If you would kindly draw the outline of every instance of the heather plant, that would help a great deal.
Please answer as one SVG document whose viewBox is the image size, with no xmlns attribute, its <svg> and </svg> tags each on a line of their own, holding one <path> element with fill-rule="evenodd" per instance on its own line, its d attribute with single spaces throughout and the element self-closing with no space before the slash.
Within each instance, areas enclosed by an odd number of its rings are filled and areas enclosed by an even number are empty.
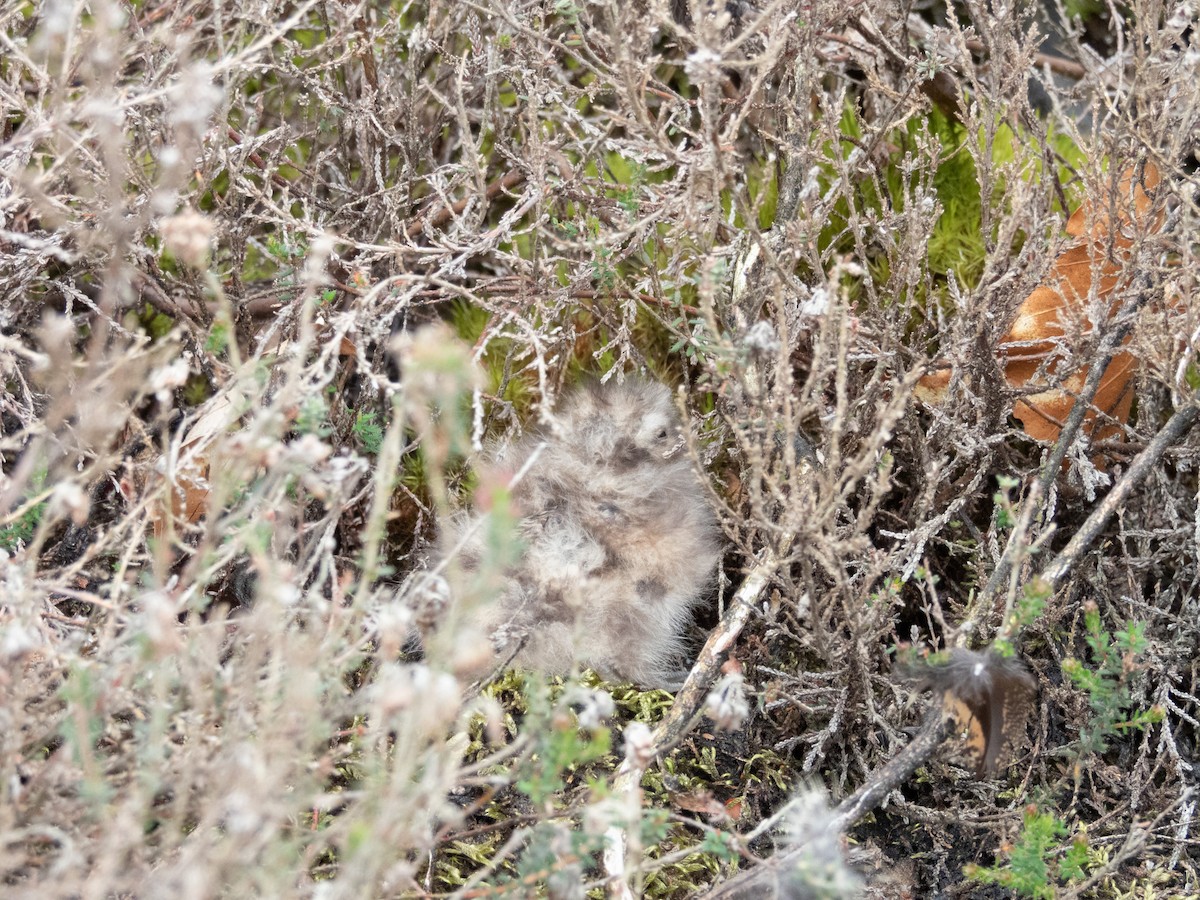
<svg viewBox="0 0 1200 900">
<path fill-rule="evenodd" d="M 969 868 L 971 876 L 981 881 L 1005 885 L 1019 895 L 1049 900 L 1056 896 L 1055 883 L 1058 875 L 1065 879 L 1082 879 L 1087 855 L 1086 838 L 1072 843 L 1060 859 L 1047 859 L 1057 848 L 1058 841 L 1066 831 L 1061 821 L 1032 807 L 1025 812 L 1021 835 L 1010 851 L 1008 867 Z"/>
<path fill-rule="evenodd" d="M 1196 889 L 1194 769 L 1200 707 L 1196 541 L 1197 143 L 1200 124 L 1195 3 L 1065 4 L 741 2 L 142 2 L 46 2 L 0 10 L 0 786 L 0 876 L 5 896 L 732 896 L 751 880 L 786 896 L 929 894 L 1189 897 Z M 725 548 L 714 590 L 689 635 L 693 671 L 676 694 L 602 682 L 595 674 L 477 673 L 490 639 L 473 625 L 522 549 L 509 483 L 476 464 L 490 445 L 552 422 L 558 398 L 576 382 L 632 375 L 666 381 L 688 425 L 684 447 L 722 524 Z M 1038 694 L 999 772 L 978 781 L 943 752 L 863 806 L 860 792 L 909 747 L 929 701 L 895 678 L 895 656 L 988 645 L 1025 660 Z M 1048 336 L 998 350 L 1019 311 L 1081 239 L 1100 247 L 1081 269 L 1082 295 Z M 1027 431 L 1013 410 L 1060 391 L 1079 401 L 1050 440 Z M 476 515 L 486 551 L 467 566 L 438 525 L 464 508 Z M 1099 401 L 1108 360 L 1129 358 L 1129 411 Z M 1120 176 L 1152 164 L 1162 181 L 1138 212 Z M 1009 377 L 1022 350 L 1032 354 L 1026 381 Z"/>
<path fill-rule="evenodd" d="M 1079 749 L 1084 756 L 1105 750 L 1107 738 L 1128 729 L 1143 729 L 1161 720 L 1163 711 L 1156 707 L 1132 713 L 1132 680 L 1148 649 L 1145 634 L 1145 623 L 1132 621 L 1113 636 L 1102 627 L 1099 611 L 1094 604 L 1085 603 L 1084 608 L 1087 644 L 1093 656 L 1088 665 L 1075 658 L 1069 658 L 1063 662 L 1063 672 L 1088 696 L 1094 719 L 1080 730 Z"/>
</svg>

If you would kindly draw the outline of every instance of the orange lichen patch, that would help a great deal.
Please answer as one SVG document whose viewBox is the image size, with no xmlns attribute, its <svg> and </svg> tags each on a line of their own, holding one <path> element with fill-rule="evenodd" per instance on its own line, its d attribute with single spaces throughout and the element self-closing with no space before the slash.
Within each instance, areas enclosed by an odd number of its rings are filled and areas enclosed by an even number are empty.
<svg viewBox="0 0 1200 900">
<path fill-rule="evenodd" d="M 1152 195 L 1161 178 L 1153 163 L 1146 163 L 1139 176 L 1135 167 L 1122 174 L 1113 203 L 1106 207 L 1084 203 L 1071 215 L 1066 227 L 1067 234 L 1079 239 L 1058 257 L 1048 276 L 1023 300 L 1007 333 L 996 349 L 1009 385 L 1015 389 L 1035 389 L 1014 403 L 1013 413 L 1029 436 L 1042 441 L 1056 441 L 1090 370 L 1082 366 L 1061 377 L 1054 354 L 1095 328 L 1086 313 L 1090 297 L 1109 301 L 1107 315 L 1114 313 L 1120 297 L 1111 297 L 1121 281 L 1137 231 L 1153 232 L 1162 227 L 1163 213 L 1154 207 Z M 1083 429 L 1097 440 L 1119 436 L 1121 423 L 1127 421 L 1132 401 L 1132 380 L 1137 361 L 1130 352 L 1121 349 L 1107 365 Z M 943 400 L 952 372 L 944 367 L 922 378 L 916 396 L 929 403 Z M 1117 227 L 1112 229 L 1115 208 Z"/>
</svg>

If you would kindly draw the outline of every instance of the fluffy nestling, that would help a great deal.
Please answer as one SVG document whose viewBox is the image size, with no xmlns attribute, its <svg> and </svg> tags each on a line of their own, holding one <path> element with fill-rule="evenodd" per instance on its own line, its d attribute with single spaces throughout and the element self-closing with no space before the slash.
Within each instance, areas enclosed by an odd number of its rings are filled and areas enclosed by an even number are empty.
<svg viewBox="0 0 1200 900">
<path fill-rule="evenodd" d="M 629 680 L 644 686 L 672 686 L 685 674 L 682 632 L 711 585 L 720 549 L 719 528 L 688 458 L 669 390 L 660 383 L 630 378 L 623 383 L 580 387 L 562 398 L 550 427 L 528 433 L 519 441 L 493 449 L 485 466 L 508 478 L 524 470 L 511 495 L 524 548 L 518 560 L 506 570 L 498 597 L 472 614 L 473 623 L 491 639 L 498 661 L 512 657 L 515 664 L 554 673 L 568 672 L 578 661 L 610 679 Z M 444 528 L 443 546 L 462 546 L 458 561 L 468 571 L 478 567 L 485 549 L 477 514 L 461 513 Z"/>
</svg>

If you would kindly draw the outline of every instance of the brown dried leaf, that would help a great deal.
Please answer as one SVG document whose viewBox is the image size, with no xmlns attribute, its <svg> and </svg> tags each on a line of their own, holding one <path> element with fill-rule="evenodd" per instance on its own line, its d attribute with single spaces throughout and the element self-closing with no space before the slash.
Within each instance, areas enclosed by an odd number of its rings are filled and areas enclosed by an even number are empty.
<svg viewBox="0 0 1200 900">
<path fill-rule="evenodd" d="M 236 425 L 245 406 L 245 396 L 239 392 L 230 391 L 213 398 L 206 409 L 188 430 L 173 479 L 168 486 L 171 514 L 175 521 L 190 524 L 196 523 L 207 513 L 208 501 L 211 488 L 209 480 L 210 467 L 207 450 L 213 439 Z M 160 503 L 150 505 L 149 514 L 155 539 L 160 541 L 166 533 L 167 521 Z"/>
<path fill-rule="evenodd" d="M 1109 297 L 1118 283 L 1132 243 L 1131 228 L 1159 229 L 1163 220 L 1161 211 L 1149 215 L 1154 208 L 1151 193 L 1160 181 L 1156 166 L 1147 162 L 1139 183 L 1134 184 L 1135 166 L 1124 171 L 1117 189 L 1119 231 L 1111 234 L 1112 220 L 1109 211 L 1084 203 L 1068 219 L 1067 233 L 1084 239 L 1060 254 L 1048 278 L 1024 300 L 1010 329 L 998 347 L 1010 386 L 1020 389 L 1047 384 L 1058 368 L 1054 360 L 1043 366 L 1050 354 L 1073 333 L 1087 333 L 1094 327 L 1082 312 L 1093 287 L 1101 300 Z M 1096 440 L 1119 436 L 1132 404 L 1132 379 L 1137 362 L 1127 350 L 1114 355 L 1104 373 L 1083 427 Z M 1084 367 L 1071 372 L 1058 387 L 1050 387 L 1016 401 L 1012 412 L 1033 439 L 1056 441 L 1088 374 Z M 1116 421 L 1098 427 L 1096 419 L 1101 412 Z"/>
<path fill-rule="evenodd" d="M 915 396 L 924 403 L 937 404 L 944 400 L 953 371 L 948 367 L 942 367 L 920 378 L 914 389 Z"/>
<path fill-rule="evenodd" d="M 1057 379 L 1057 361 L 1050 358 L 1058 347 L 1090 332 L 1094 325 L 1083 312 L 1093 288 L 1100 299 L 1108 298 L 1118 283 L 1134 239 L 1130 231 L 1140 227 L 1153 232 L 1163 225 L 1162 209 L 1155 210 L 1152 195 L 1161 180 L 1155 164 L 1147 162 L 1136 185 L 1136 166 L 1123 172 L 1117 192 L 1119 230 L 1113 234 L 1111 210 L 1084 203 L 1071 215 L 1065 230 L 1078 240 L 1059 256 L 1047 278 L 1021 303 L 1010 329 L 996 348 L 1008 382 L 1013 389 L 1045 387 L 1016 401 L 1012 412 L 1029 436 L 1041 441 L 1055 441 L 1088 376 L 1086 367 L 1073 371 L 1052 388 L 1049 381 Z M 1083 425 L 1095 440 L 1119 436 L 1122 429 L 1111 421 L 1098 426 L 1096 420 L 1100 412 L 1120 423 L 1127 421 L 1132 401 L 1132 380 L 1137 360 L 1127 351 L 1121 351 L 1109 363 Z M 921 378 L 916 390 L 918 398 L 931 403 L 943 401 L 952 372 L 944 367 Z"/>
<path fill-rule="evenodd" d="M 1062 428 L 1074 405 L 1074 398 L 1083 388 L 1087 375 L 1087 369 L 1078 369 L 1065 379 L 1061 387 L 1026 396 L 1014 403 L 1013 414 L 1020 422 L 1028 435 L 1036 440 L 1051 442 L 1057 440 Z M 1131 353 L 1122 350 L 1114 356 L 1101 379 L 1093 403 L 1096 409 L 1120 423 L 1128 421 L 1133 397 L 1132 377 L 1138 362 Z M 1119 438 L 1122 433 L 1121 425 L 1110 422 L 1098 426 L 1095 420 L 1098 413 L 1092 410 L 1085 418 L 1084 424 L 1095 441 Z M 1009 379 L 1013 382 L 1012 371 L 1009 367 Z"/>
<path fill-rule="evenodd" d="M 1140 180 L 1135 186 L 1132 181 L 1137 175 L 1137 166 L 1130 167 L 1122 173 L 1116 196 L 1116 203 L 1122 232 L 1114 237 L 1124 240 L 1127 247 L 1129 226 L 1135 223 L 1140 224 L 1152 209 L 1153 199 L 1147 191 L 1154 192 L 1162 179 L 1154 162 L 1146 161 Z M 1111 229 L 1109 211 L 1084 202 L 1070 217 L 1065 228 L 1067 234 L 1073 237 L 1091 236 L 1095 241 L 1108 241 Z M 1156 213 L 1150 230 L 1156 231 L 1162 226 L 1163 214 L 1160 208 Z M 1128 214 L 1132 205 L 1132 217 Z"/>
<path fill-rule="evenodd" d="M 685 793 L 674 793 L 670 795 L 671 802 L 678 809 L 699 814 L 712 821 L 728 822 L 735 818 L 741 811 L 740 804 L 735 803 L 727 804 L 719 800 L 708 790 L 702 789 Z"/>
</svg>

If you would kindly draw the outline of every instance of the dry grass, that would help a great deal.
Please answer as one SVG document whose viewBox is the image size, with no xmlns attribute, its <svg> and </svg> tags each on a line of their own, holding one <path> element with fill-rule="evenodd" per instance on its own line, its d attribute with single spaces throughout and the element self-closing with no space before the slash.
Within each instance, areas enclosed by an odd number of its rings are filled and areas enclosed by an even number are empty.
<svg viewBox="0 0 1200 900">
<path fill-rule="evenodd" d="M 892 669 L 897 646 L 981 645 L 1006 629 L 1038 678 L 1039 704 L 1012 767 L 978 783 L 944 757 L 855 830 L 858 870 L 876 896 L 996 896 L 998 888 L 964 878 L 964 864 L 1005 865 L 1029 803 L 1064 823 L 1043 854 L 1055 866 L 1086 831 L 1085 865 L 1073 879 L 1053 868 L 1048 889 L 1097 896 L 1184 897 L 1197 889 L 1194 769 L 1200 728 L 1197 478 L 1200 436 L 1180 439 L 1050 594 L 1032 582 L 1173 412 L 1195 402 L 1200 218 L 1194 169 L 1200 120 L 1195 6 L 1138 0 L 1127 13 L 1091 12 L 1092 35 L 1061 38 L 1047 60 L 1021 4 L 934 4 L 905 18 L 891 4 L 775 1 L 686 16 L 666 2 L 153 2 L 11 3 L 0 15 L 0 374 L 0 790 L 0 874 L 8 896 L 580 896 L 603 885 L 602 836 L 615 825 L 630 836 L 624 880 L 648 896 L 690 896 L 771 852 L 769 815 L 804 781 L 841 798 L 902 747 L 917 714 Z M 542 413 L 577 374 L 644 369 L 680 387 L 730 544 L 707 629 L 758 559 L 770 558 L 766 590 L 736 645 L 751 709 L 741 723 L 733 679 L 728 734 L 701 724 L 647 772 L 642 791 L 608 791 L 618 763 L 608 733 L 661 718 L 671 698 L 580 678 L 548 688 L 507 676 L 478 692 L 463 680 L 474 649 L 452 625 L 435 632 L 421 660 L 404 651 L 411 630 L 445 616 L 445 599 L 422 577 L 438 519 L 469 491 L 464 462 L 483 440 Z M 1066 214 L 1083 200 L 1108 209 L 1119 169 L 1151 160 L 1164 175 L 1165 228 L 1133 236 L 1108 327 L 1071 334 L 1060 371 L 1094 363 L 1111 328 L 1129 328 L 1139 364 L 1134 414 L 1105 448 L 1067 440 L 1063 470 L 1009 416 L 1014 397 L 991 349 L 1059 253 Z M 1088 612 L 1101 635 L 1144 626 L 1145 647 L 1102 665 L 1102 639 L 1088 640 Z M 944 404 L 918 404 L 912 387 L 939 360 L 956 366 Z M 817 802 L 780 838 L 824 847 Z M 836 897 L 850 882 L 807 869 L 796 876 Z M 1066 676 L 1072 658 L 1108 678 L 1090 686 Z M 1026 99 L 1030 72 L 1049 82 L 1040 111 Z"/>
</svg>

